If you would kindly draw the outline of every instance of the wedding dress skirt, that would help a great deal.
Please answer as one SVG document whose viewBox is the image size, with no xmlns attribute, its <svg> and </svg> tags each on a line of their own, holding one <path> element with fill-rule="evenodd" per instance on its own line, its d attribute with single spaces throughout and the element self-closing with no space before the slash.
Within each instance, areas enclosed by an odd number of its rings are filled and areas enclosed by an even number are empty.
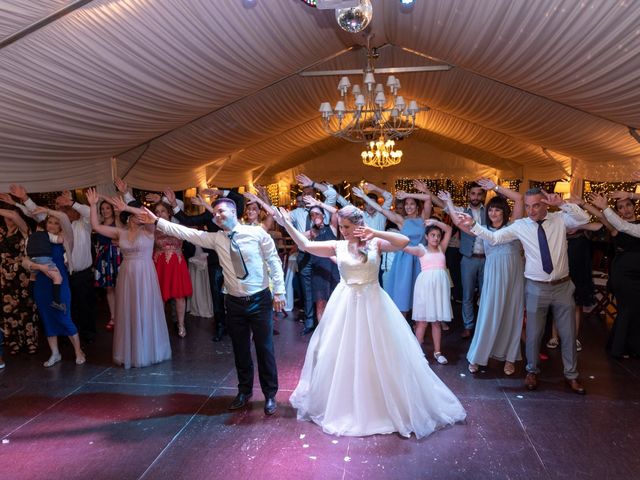
<svg viewBox="0 0 640 480">
<path fill-rule="evenodd" d="M 311 420 L 321 426 L 326 433 L 338 435 L 359 436 L 397 432 L 406 438 L 413 432 L 419 439 L 446 425 L 464 420 L 466 413 L 457 398 L 430 368 L 420 346 L 403 316 L 386 292 L 379 286 L 377 278 L 379 257 L 376 241 L 370 242 L 366 262 L 351 256 L 347 249 L 347 241 L 338 241 L 336 245 L 336 254 L 341 275 L 341 281 L 330 298 L 321 321 L 310 340 L 299 382 L 290 399 L 301 420 Z"/>
</svg>

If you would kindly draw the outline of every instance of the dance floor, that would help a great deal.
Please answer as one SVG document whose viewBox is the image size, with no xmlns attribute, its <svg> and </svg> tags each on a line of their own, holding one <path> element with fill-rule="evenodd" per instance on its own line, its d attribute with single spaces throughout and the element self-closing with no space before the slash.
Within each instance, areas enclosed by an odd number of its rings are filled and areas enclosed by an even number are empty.
<svg viewBox="0 0 640 480">
<path fill-rule="evenodd" d="M 35 356 L 8 357 L 6 370 L 0 372 L 0 479 L 225 479 L 427 479 L 551 479 L 564 478 L 625 479 L 640 478 L 640 359 L 618 361 L 607 358 L 602 349 L 607 334 L 603 320 L 589 317 L 583 327 L 584 350 L 579 354 L 579 368 L 588 394 L 582 397 L 569 392 L 563 382 L 559 350 L 551 351 L 536 392 L 524 391 L 521 363 L 514 378 L 505 378 L 498 364 L 472 377 L 463 356 L 469 343 L 460 339 L 459 325 L 444 336 L 444 350 L 451 363 L 431 366 L 460 399 L 469 414 L 466 423 L 452 426 L 420 440 L 390 435 L 356 438 L 326 436 L 315 424 L 298 421 L 287 400 L 296 383 L 308 340 L 297 335 L 301 325 L 290 316 L 279 320 L 280 335 L 275 338 L 280 383 L 279 410 L 273 418 L 263 415 L 263 399 L 257 386 L 250 409 L 230 413 L 227 408 L 237 389 L 230 342 L 212 343 L 210 322 L 205 319 L 188 319 L 188 337 L 182 340 L 172 333 L 173 360 L 150 368 L 126 370 L 110 365 L 110 334 L 101 329 L 97 342 L 86 348 L 89 363 L 76 367 L 69 344 L 63 344 L 63 362 L 47 370 L 41 366 L 47 355 L 45 347 Z"/>
</svg>

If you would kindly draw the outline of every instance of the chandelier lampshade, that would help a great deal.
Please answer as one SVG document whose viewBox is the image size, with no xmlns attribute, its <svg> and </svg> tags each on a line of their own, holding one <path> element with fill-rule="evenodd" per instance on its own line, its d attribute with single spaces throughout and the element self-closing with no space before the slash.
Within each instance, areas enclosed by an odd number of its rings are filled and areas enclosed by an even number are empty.
<svg viewBox="0 0 640 480">
<path fill-rule="evenodd" d="M 399 164 L 402 158 L 403 152 L 395 149 L 395 141 L 391 139 L 387 139 L 381 134 L 377 141 L 371 140 L 368 145 L 368 149 L 362 151 L 361 156 L 362 160 L 365 165 L 381 168 L 381 169 Z"/>
</svg>

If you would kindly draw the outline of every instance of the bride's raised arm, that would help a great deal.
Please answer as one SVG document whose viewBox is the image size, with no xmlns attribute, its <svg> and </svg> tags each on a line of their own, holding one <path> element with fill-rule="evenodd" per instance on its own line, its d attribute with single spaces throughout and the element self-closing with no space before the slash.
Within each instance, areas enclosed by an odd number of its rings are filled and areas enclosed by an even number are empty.
<svg viewBox="0 0 640 480">
<path fill-rule="evenodd" d="M 355 228 L 354 235 L 364 241 L 368 241 L 374 238 L 379 238 L 379 247 L 380 251 L 390 252 L 394 251 L 401 250 L 409 244 L 410 240 L 407 236 L 399 233 L 387 231 L 379 231 L 366 226 Z"/>
<path fill-rule="evenodd" d="M 291 222 L 290 214 L 284 207 L 274 208 L 274 220 L 285 228 L 291 237 L 301 250 L 320 257 L 333 257 L 336 253 L 335 249 L 336 245 L 336 241 L 324 241 L 316 242 L 308 240 L 305 235 L 296 229 Z"/>
</svg>

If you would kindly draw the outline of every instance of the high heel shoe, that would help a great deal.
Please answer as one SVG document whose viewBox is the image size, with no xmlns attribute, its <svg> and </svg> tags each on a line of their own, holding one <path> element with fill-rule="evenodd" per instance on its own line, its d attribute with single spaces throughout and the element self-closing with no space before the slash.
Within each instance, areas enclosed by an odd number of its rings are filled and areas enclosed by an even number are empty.
<svg viewBox="0 0 640 480">
<path fill-rule="evenodd" d="M 186 330 L 184 326 L 178 326 L 178 335 L 180 338 L 184 338 L 186 335 Z"/>
<path fill-rule="evenodd" d="M 76 365 L 81 365 L 85 363 L 86 361 L 86 357 L 83 353 L 82 356 L 76 356 L 76 360 L 75 361 Z"/>
</svg>

